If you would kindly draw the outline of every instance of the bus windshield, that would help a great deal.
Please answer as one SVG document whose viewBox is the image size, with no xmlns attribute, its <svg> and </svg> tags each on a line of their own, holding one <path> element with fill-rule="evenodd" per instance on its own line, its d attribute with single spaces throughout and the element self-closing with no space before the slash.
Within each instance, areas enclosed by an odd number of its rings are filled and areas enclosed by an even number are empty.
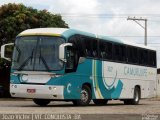
<svg viewBox="0 0 160 120">
<path fill-rule="evenodd" d="M 61 70 L 63 66 L 63 62 L 59 60 L 58 56 L 59 52 L 59 44 L 60 46 L 63 42 L 64 44 L 64 39 L 63 39 L 59 37 L 38 36 L 26 36 L 22 37 L 18 37 L 16 40 L 13 54 L 12 67 L 13 69 L 17 70 L 38 71 L 44 71 L 57 70 Z"/>
</svg>

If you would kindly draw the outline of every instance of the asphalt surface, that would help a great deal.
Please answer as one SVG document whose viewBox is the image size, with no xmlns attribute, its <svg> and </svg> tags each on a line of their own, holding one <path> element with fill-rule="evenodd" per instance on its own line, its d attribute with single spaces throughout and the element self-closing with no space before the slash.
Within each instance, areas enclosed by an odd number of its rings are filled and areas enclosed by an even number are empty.
<svg viewBox="0 0 160 120">
<path fill-rule="evenodd" d="M 36 117 L 37 118 L 33 118 L 33 115 L 37 115 L 41 115 L 42 119 L 47 119 L 45 120 L 52 119 L 102 119 L 100 120 L 106 119 L 106 118 L 110 120 L 115 119 L 119 120 L 128 119 L 134 120 L 138 119 L 142 120 L 150 120 L 154 119 L 155 120 L 159 120 L 160 118 L 160 100 L 158 99 L 147 99 L 141 100 L 139 105 L 124 105 L 122 101 L 115 100 L 113 101 L 109 101 L 107 105 L 103 106 L 97 106 L 95 105 L 91 102 L 89 106 L 85 106 L 76 107 L 78 106 L 73 106 L 72 102 L 61 102 L 55 101 L 51 102 L 48 106 L 44 107 L 41 107 L 33 103 L 32 100 L 20 99 L 0 99 L 0 119 L 5 119 L 9 120 L 13 117 L 14 117 L 15 120 L 15 116 L 9 116 L 7 115 L 9 114 L 18 115 L 18 114 L 22 115 L 27 114 L 32 115 L 32 120 L 40 120 Z M 52 116 L 55 115 L 57 116 Z"/>
</svg>

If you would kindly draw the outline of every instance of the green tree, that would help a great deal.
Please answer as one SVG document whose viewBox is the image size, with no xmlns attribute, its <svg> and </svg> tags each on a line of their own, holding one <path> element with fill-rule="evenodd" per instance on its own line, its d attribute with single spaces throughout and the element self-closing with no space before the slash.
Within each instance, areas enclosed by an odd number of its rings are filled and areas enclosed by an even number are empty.
<svg viewBox="0 0 160 120">
<path fill-rule="evenodd" d="M 59 27 L 68 28 L 68 26 L 59 14 L 52 14 L 46 10 L 40 10 L 34 9 L 31 7 L 27 7 L 22 4 L 14 4 L 8 3 L 10 4 L 2 5 L 0 8 L 0 45 L 11 42 L 14 42 L 15 37 L 21 32 L 24 30 L 34 28 L 51 27 Z"/>
</svg>

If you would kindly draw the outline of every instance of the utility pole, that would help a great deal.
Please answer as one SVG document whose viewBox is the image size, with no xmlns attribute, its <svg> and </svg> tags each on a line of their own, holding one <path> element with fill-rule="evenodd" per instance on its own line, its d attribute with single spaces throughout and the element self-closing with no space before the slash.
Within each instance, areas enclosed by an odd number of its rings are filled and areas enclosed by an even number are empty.
<svg viewBox="0 0 160 120">
<path fill-rule="evenodd" d="M 134 18 L 128 17 L 127 20 L 133 20 L 134 21 L 144 29 L 145 31 L 144 45 L 147 46 L 147 19 L 141 18 L 140 18 L 132 17 Z M 141 25 L 138 21 L 144 21 L 145 22 L 145 26 Z"/>
</svg>

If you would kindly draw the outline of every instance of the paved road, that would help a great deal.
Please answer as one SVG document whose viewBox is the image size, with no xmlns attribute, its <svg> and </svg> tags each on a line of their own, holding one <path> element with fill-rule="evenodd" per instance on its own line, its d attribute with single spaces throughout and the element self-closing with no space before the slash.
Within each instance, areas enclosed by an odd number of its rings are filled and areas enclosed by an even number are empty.
<svg viewBox="0 0 160 120">
<path fill-rule="evenodd" d="M 13 99 L 15 100 L 9 99 L 1 99 L 0 102 L 0 113 L 3 114 L 9 114 L 7 113 L 14 114 L 20 114 L 18 113 L 25 114 L 92 114 L 97 115 L 93 117 L 95 118 L 99 114 L 107 114 L 111 115 L 111 118 L 113 118 L 113 114 L 118 114 L 117 117 L 120 116 L 119 119 L 123 117 L 124 115 L 122 114 L 128 114 L 126 115 L 133 114 L 129 116 L 131 117 L 137 114 L 141 116 L 136 116 L 142 118 L 142 116 L 148 114 L 153 115 L 160 114 L 160 100 L 156 99 L 145 100 L 141 100 L 139 105 L 124 105 L 123 102 L 116 100 L 118 101 L 109 101 L 107 105 L 105 106 L 97 106 L 92 103 L 88 106 L 84 107 L 79 107 L 73 106 L 71 102 L 52 102 L 46 107 L 40 107 L 36 105 L 30 100 L 19 100 Z M 160 115 L 157 117 L 160 118 Z"/>
</svg>

